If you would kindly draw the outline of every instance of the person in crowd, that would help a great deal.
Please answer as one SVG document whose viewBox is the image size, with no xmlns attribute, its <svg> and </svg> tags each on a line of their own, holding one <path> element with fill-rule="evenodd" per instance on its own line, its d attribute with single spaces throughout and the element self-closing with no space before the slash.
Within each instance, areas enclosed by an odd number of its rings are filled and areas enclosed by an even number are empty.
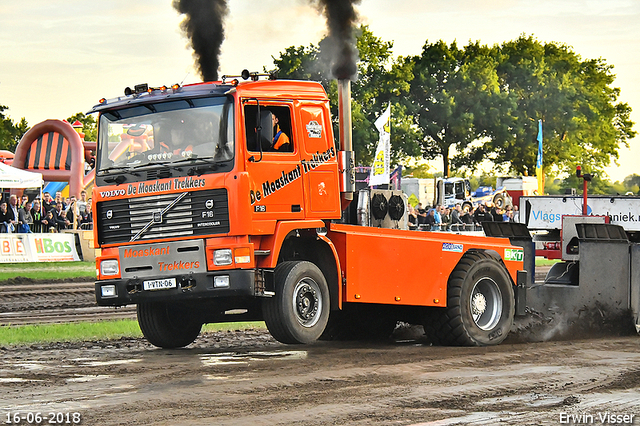
<svg viewBox="0 0 640 426">
<path fill-rule="evenodd" d="M 20 207 L 24 209 L 29 201 L 29 197 L 27 195 L 23 195 L 19 204 Z"/>
<path fill-rule="evenodd" d="M 418 216 L 416 211 L 414 207 L 410 204 L 408 204 L 408 226 L 410 230 L 414 230 L 417 228 L 418 224 Z"/>
<path fill-rule="evenodd" d="M 62 197 L 62 193 L 61 191 L 57 191 L 55 194 L 55 198 L 54 199 L 56 203 L 60 204 L 63 208 L 64 210 L 64 198 Z"/>
<path fill-rule="evenodd" d="M 451 214 L 450 209 L 444 206 L 441 206 L 441 214 L 440 212 L 441 220 L 441 229 L 444 231 L 450 230 L 451 222 L 452 224 L 451 218 Z"/>
<path fill-rule="evenodd" d="M 513 222 L 518 223 L 520 223 L 520 218 L 519 209 L 517 205 L 514 205 L 513 208 Z"/>
<path fill-rule="evenodd" d="M 435 218 L 438 225 L 442 223 L 441 215 L 440 214 L 442 205 L 437 204 L 436 205 L 434 208 L 435 212 L 434 213 Z"/>
<path fill-rule="evenodd" d="M 510 217 L 512 217 L 512 213 L 510 216 L 508 212 L 512 212 L 512 207 L 513 206 L 509 205 L 503 210 L 503 219 L 501 219 L 505 222 L 511 222 Z"/>
<path fill-rule="evenodd" d="M 76 197 L 72 195 L 69 199 L 69 204 L 66 206 L 65 211 L 65 216 L 70 222 L 72 224 L 75 226 L 76 222 L 79 217 L 79 210 L 77 205 L 77 201 Z"/>
<path fill-rule="evenodd" d="M 87 192 L 83 189 L 80 193 L 80 197 L 76 202 L 78 214 L 82 214 L 85 210 L 87 203 Z"/>
<path fill-rule="evenodd" d="M 42 232 L 57 232 L 56 226 L 56 222 L 53 216 L 55 209 L 52 209 L 46 212 L 44 217 L 41 221 L 41 228 Z"/>
<path fill-rule="evenodd" d="M 44 192 L 43 195 L 42 205 L 45 211 L 45 212 L 51 210 L 53 207 L 53 200 L 49 192 Z"/>
<path fill-rule="evenodd" d="M 493 219 L 492 215 L 487 211 L 486 212 L 485 205 L 483 204 L 479 204 L 474 213 L 474 219 L 475 223 L 479 225 L 483 222 L 488 221 L 492 221 Z"/>
<path fill-rule="evenodd" d="M 24 228 L 24 232 L 29 232 L 27 233 L 33 232 L 33 228 L 34 222 L 33 217 L 31 212 L 32 210 L 32 202 L 27 202 L 21 209 L 23 210 L 24 214 L 25 222 L 24 222 L 26 227 Z"/>
<path fill-rule="evenodd" d="M 35 199 L 30 213 L 33 219 L 33 223 L 31 227 L 33 233 L 39 233 L 43 232 L 42 227 L 43 212 L 41 208 L 40 201 L 37 199 Z"/>
<path fill-rule="evenodd" d="M 474 218 L 473 213 L 474 213 L 469 207 L 465 207 L 460 218 L 461 220 L 464 224 L 464 230 L 473 230 L 474 226 Z"/>
<path fill-rule="evenodd" d="M 51 211 L 53 220 L 56 231 L 67 229 L 67 228 L 70 223 L 66 217 L 63 209 L 62 203 L 56 203 L 53 209 Z"/>
<path fill-rule="evenodd" d="M 513 210 L 509 210 L 506 215 L 507 217 L 506 222 L 514 222 Z"/>
<path fill-rule="evenodd" d="M 423 208 L 423 207 L 422 203 L 418 203 L 417 207 L 416 208 L 416 212 L 418 219 L 418 226 L 427 224 L 426 223 L 427 213 L 427 210 Z"/>
<path fill-rule="evenodd" d="M 490 211 L 492 218 L 494 222 L 502 222 L 503 220 L 503 210 L 494 205 L 491 209 Z"/>
<path fill-rule="evenodd" d="M 434 231 L 439 229 L 439 225 L 436 221 L 435 213 L 435 209 L 430 209 L 426 217 L 426 221 L 425 223 L 428 228 L 430 231 Z"/>
<path fill-rule="evenodd" d="M 461 229 L 464 228 L 460 225 L 465 225 L 461 218 L 462 212 L 461 204 L 460 203 L 456 203 L 456 204 L 451 212 L 451 229 L 456 231 Z"/>
<path fill-rule="evenodd" d="M 13 232 L 12 227 L 12 226 L 8 221 L 8 210 L 7 203 L 3 201 L 3 202 L 0 203 L 0 232 L 4 233 L 8 233 Z"/>
<path fill-rule="evenodd" d="M 79 222 L 79 227 L 82 229 L 92 229 L 92 208 L 91 204 L 86 204 L 86 208 L 83 212 L 79 214 L 78 220 Z"/>
<path fill-rule="evenodd" d="M 25 223 L 24 210 L 18 207 L 18 200 L 16 194 L 11 194 L 9 200 L 7 211 L 7 223 L 11 223 L 12 232 L 24 232 L 21 228 Z"/>
</svg>

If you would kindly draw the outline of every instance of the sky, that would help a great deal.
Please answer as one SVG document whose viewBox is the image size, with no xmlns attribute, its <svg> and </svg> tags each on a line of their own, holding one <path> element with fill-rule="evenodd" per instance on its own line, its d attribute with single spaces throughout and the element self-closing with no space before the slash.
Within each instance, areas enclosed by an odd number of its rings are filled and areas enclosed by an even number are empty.
<svg viewBox="0 0 640 426">
<path fill-rule="evenodd" d="M 5 113 L 16 123 L 24 116 L 31 127 L 46 119 L 63 119 L 79 112 L 86 112 L 101 99 L 121 96 L 125 87 L 141 83 L 157 86 L 200 81 L 191 49 L 179 26 L 183 18 L 172 6 L 172 0 L 111 0 L 98 2 L 82 0 L 0 0 L 0 104 L 9 108 Z M 616 79 L 612 85 L 621 89 L 618 101 L 630 104 L 636 132 L 640 129 L 640 0 L 416 0 L 361 0 L 357 6 L 360 23 L 368 25 L 375 36 L 393 43 L 393 56 L 419 55 L 425 42 L 446 41 L 466 45 L 470 40 L 492 45 L 516 39 L 522 34 L 533 36 L 542 42 L 558 42 L 570 46 L 583 60 L 601 58 L 614 67 Z M 309 0 L 228 0 L 229 13 L 225 21 L 225 40 L 222 45 L 220 75 L 237 75 L 245 68 L 255 72 L 273 68 L 273 59 L 288 47 L 316 45 L 326 34 L 326 21 Z M 640 174 L 637 165 L 640 158 L 640 136 L 630 140 L 630 149 L 621 147 L 619 163 L 606 169 L 609 178 L 615 181 L 634 173 Z"/>
</svg>

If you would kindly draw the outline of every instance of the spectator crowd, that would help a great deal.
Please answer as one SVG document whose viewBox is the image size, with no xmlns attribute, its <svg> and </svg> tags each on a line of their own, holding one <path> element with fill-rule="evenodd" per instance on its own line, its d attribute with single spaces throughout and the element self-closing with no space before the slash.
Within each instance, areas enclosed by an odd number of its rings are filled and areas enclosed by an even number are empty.
<svg viewBox="0 0 640 426">
<path fill-rule="evenodd" d="M 54 199 L 49 192 L 44 192 L 41 200 L 39 195 L 32 200 L 25 194 L 20 199 L 15 195 L 10 195 L 8 202 L 4 201 L 0 202 L 0 233 L 38 233 L 59 232 L 65 229 L 92 229 L 92 221 L 91 200 L 87 198 L 87 192 L 82 190 L 79 199 L 73 195 L 64 199 L 61 192 L 56 192 Z"/>
<path fill-rule="evenodd" d="M 489 221 L 512 222 L 519 222 L 519 216 L 518 207 L 509 205 L 504 209 L 497 207 L 489 201 L 474 208 L 468 205 L 463 208 L 459 202 L 452 208 L 441 205 L 423 207 L 420 202 L 414 207 L 409 204 L 409 228 L 414 230 L 435 231 L 467 231 L 480 230 L 482 222 Z"/>
</svg>

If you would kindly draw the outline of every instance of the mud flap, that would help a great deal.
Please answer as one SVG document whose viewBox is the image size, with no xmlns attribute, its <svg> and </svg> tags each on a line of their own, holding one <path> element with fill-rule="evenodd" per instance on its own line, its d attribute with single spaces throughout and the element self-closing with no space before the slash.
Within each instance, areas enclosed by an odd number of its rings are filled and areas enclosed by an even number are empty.
<svg viewBox="0 0 640 426">
<path fill-rule="evenodd" d="M 527 298 L 526 294 L 527 290 L 527 284 L 529 279 L 529 275 L 527 271 L 517 271 L 517 284 L 514 290 L 515 296 L 515 316 L 526 316 L 526 308 Z"/>
</svg>

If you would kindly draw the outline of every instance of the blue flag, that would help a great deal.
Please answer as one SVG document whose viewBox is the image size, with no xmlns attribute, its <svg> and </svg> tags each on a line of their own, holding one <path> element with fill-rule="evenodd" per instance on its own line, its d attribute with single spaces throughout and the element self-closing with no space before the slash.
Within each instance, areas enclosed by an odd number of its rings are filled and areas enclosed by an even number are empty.
<svg viewBox="0 0 640 426">
<path fill-rule="evenodd" d="M 537 139 L 538 141 L 538 150 L 536 166 L 536 173 L 538 184 L 538 194 L 541 195 L 544 193 L 543 174 L 542 170 L 543 160 L 543 141 L 542 120 L 539 120 L 539 126 Z"/>
</svg>

